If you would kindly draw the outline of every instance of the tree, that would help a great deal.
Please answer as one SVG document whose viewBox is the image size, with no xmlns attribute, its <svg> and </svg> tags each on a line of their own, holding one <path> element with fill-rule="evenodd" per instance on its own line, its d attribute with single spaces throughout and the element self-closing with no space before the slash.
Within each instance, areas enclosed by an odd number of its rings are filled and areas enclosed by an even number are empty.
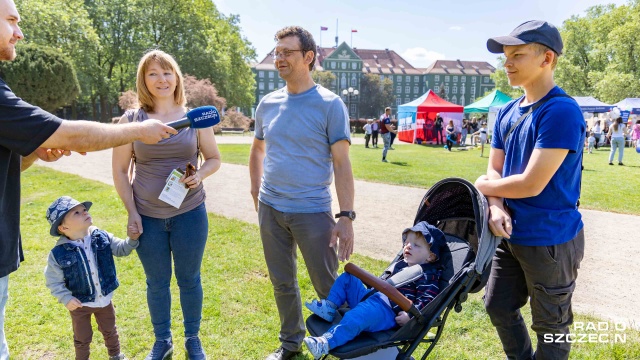
<svg viewBox="0 0 640 360">
<path fill-rule="evenodd" d="M 360 91 L 360 117 L 376 117 L 383 112 L 384 108 L 395 103 L 396 98 L 393 92 L 393 83 L 391 79 L 387 78 L 381 81 L 379 75 L 373 74 L 364 74 L 361 80 Z"/>
<path fill-rule="evenodd" d="M 582 96 L 592 95 L 605 102 L 614 103 L 626 97 L 640 97 L 640 89 L 637 80 L 640 76 L 640 1 L 632 0 L 628 4 L 617 7 L 613 5 L 599 5 L 589 8 L 583 17 L 573 16 L 564 22 L 561 31 L 564 40 L 565 48 L 559 60 L 556 72 L 556 82 L 571 95 Z"/>
<path fill-rule="evenodd" d="M 331 72 L 329 71 L 320 71 L 314 70 L 311 74 L 312 78 L 314 82 L 328 89 L 331 89 L 335 87 L 336 76 Z"/>
<path fill-rule="evenodd" d="M 119 98 L 118 103 L 119 107 L 124 111 L 135 108 L 139 105 L 138 102 L 137 94 L 133 91 L 132 90 L 128 90 L 128 91 L 122 93 L 122 94 Z"/>
<path fill-rule="evenodd" d="M 508 79 L 504 69 L 504 65 L 505 59 L 503 55 L 498 57 L 499 64 L 495 72 L 489 76 L 494 81 L 496 89 L 508 95 L 513 98 L 517 98 L 523 95 L 523 90 L 517 87 L 513 87 L 508 83 Z"/>
<path fill-rule="evenodd" d="M 71 118 L 77 118 L 78 112 L 77 103 L 81 103 L 90 97 L 98 71 L 93 58 L 100 46 L 99 39 L 93 28 L 88 14 L 84 7 L 84 0 L 16 0 L 16 5 L 20 12 L 22 19 L 20 25 L 25 35 L 24 44 L 36 44 L 58 49 L 72 61 L 81 87 L 81 94 L 72 104 L 72 111 Z M 24 46 L 21 41 L 17 48 Z"/>
<path fill-rule="evenodd" d="M 16 95 L 31 103 L 51 112 L 62 106 L 70 104 L 80 94 L 80 87 L 71 61 L 59 52 L 53 49 L 30 44 L 18 47 L 16 60 L 9 62 L 0 62 L 0 73 L 3 79 L 9 84 Z"/>
<path fill-rule="evenodd" d="M 187 106 L 193 108 L 208 105 L 214 105 L 221 113 L 226 107 L 226 99 L 217 95 L 218 93 L 215 87 L 209 79 L 198 80 L 194 76 L 186 75 L 185 76 L 184 86 L 187 99 Z"/>
<path fill-rule="evenodd" d="M 40 44 L 51 44 L 70 56 L 73 60 L 83 87 L 82 102 L 92 110 L 94 119 L 109 120 L 113 106 L 122 92 L 135 87 L 135 75 L 139 59 L 149 49 L 161 49 L 174 56 L 184 73 L 189 73 L 201 79 L 210 79 L 223 97 L 227 98 L 230 105 L 250 106 L 254 101 L 255 81 L 248 62 L 256 58 L 255 50 L 247 40 L 241 36 L 239 17 L 235 15 L 226 16 L 220 13 L 211 0 L 92 0 L 16 0 L 22 14 L 25 33 L 30 41 Z"/>
</svg>

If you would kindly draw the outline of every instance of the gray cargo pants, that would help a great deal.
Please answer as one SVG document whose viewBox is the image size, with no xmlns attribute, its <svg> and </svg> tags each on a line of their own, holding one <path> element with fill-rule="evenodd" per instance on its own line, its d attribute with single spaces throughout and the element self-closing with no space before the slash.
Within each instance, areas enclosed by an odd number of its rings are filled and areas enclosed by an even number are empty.
<svg viewBox="0 0 640 360">
<path fill-rule="evenodd" d="M 330 212 L 316 213 L 284 213 L 260 202 L 258 212 L 260 232 L 264 250 L 264 254 L 271 282 L 274 288 L 274 294 L 279 314 L 281 327 L 279 337 L 283 348 L 292 351 L 298 351 L 306 332 L 302 311 L 302 302 L 297 279 L 297 247 L 299 247 L 308 271 L 310 278 L 318 297 L 322 299 L 326 298 L 337 276 L 338 260 L 335 248 L 328 247 L 335 222 Z"/>
</svg>

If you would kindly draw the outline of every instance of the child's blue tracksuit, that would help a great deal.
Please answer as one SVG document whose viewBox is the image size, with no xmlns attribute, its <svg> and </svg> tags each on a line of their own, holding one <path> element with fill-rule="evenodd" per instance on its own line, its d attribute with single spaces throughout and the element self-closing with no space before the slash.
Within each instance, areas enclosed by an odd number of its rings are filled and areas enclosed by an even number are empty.
<svg viewBox="0 0 640 360">
<path fill-rule="evenodd" d="M 400 309 L 396 304 L 391 302 L 382 293 L 376 293 L 365 300 L 360 301 L 370 290 L 365 287 L 361 280 L 351 274 L 343 273 L 336 280 L 327 299 L 338 306 L 346 303 L 352 309 L 346 313 L 340 323 L 331 327 L 323 336 L 328 340 L 330 349 L 340 346 L 355 338 L 359 334 L 364 331 L 373 332 L 387 330 L 396 326 L 395 318 Z M 419 310 L 435 297 L 439 291 L 438 282 L 441 272 L 438 268 L 424 264 L 422 269 L 426 270 L 423 277 L 398 289 L 404 295 L 411 300 Z M 392 273 L 394 274 L 406 267 L 405 261 L 400 261 Z"/>
</svg>

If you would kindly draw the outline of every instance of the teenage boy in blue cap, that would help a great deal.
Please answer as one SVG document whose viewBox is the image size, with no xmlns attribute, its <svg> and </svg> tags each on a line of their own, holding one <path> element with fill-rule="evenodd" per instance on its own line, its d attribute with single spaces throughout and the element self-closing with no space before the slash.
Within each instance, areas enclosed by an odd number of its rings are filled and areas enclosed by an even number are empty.
<svg viewBox="0 0 640 360">
<path fill-rule="evenodd" d="M 578 104 L 555 84 L 553 77 L 558 57 L 562 54 L 563 44 L 560 34 L 556 27 L 544 21 L 528 21 L 515 28 L 509 36 L 490 38 L 486 44 L 491 53 L 504 53 L 505 59 L 504 67 L 511 86 L 521 86 L 525 95 L 510 102 L 499 110 L 494 129 L 487 173 L 476 180 L 476 187 L 488 198 L 491 214 L 489 226 L 493 233 L 504 238 L 496 251 L 485 295 L 485 306 L 501 340 L 508 359 L 568 359 L 570 350 L 567 334 L 572 320 L 571 299 L 580 262 L 584 253 L 583 223 L 577 205 L 580 192 L 582 152 L 585 135 L 585 123 Z M 519 309 L 530 299 L 533 327 L 538 339 L 535 353 Z"/>
</svg>

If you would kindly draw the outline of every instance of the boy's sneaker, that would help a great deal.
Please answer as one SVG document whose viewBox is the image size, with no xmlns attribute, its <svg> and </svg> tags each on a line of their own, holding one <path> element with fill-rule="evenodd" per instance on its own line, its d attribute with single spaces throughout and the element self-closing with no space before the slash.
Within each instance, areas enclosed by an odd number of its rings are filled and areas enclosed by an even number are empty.
<svg viewBox="0 0 640 360">
<path fill-rule="evenodd" d="M 146 360 L 163 360 L 171 358 L 173 352 L 173 348 L 172 339 L 166 340 L 156 340 L 152 349 L 145 359 Z"/>
<path fill-rule="evenodd" d="M 307 347 L 309 351 L 314 357 L 314 359 L 318 359 L 324 355 L 329 354 L 329 345 L 327 339 L 321 336 L 322 337 L 307 337 L 303 339 L 303 341 Z"/>
<path fill-rule="evenodd" d="M 319 300 L 314 299 L 310 302 L 305 302 L 305 306 L 311 311 L 323 319 L 329 322 L 333 322 L 333 320 L 336 314 L 337 306 L 333 303 L 325 299 Z"/>
<path fill-rule="evenodd" d="M 128 360 L 126 356 L 122 353 L 120 353 L 120 354 L 112 356 L 109 357 L 109 360 Z"/>
<path fill-rule="evenodd" d="M 196 336 L 186 338 L 185 342 L 185 346 L 187 357 L 187 359 L 192 360 L 206 360 L 207 358 L 202 347 L 200 339 Z"/>
</svg>

